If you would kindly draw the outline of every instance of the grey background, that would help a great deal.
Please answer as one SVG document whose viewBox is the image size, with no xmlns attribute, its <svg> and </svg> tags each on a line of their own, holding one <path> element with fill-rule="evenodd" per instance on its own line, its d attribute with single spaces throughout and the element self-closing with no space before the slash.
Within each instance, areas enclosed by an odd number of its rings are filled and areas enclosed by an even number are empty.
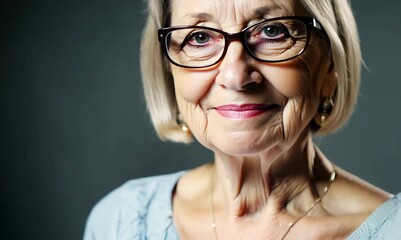
<svg viewBox="0 0 401 240">
<path fill-rule="evenodd" d="M 159 142 L 148 119 L 141 89 L 138 55 L 138 44 L 144 20 L 143 2 L 131 0 L 35 0 L 1 0 L 0 11 L 0 105 L 1 135 L 0 154 L 0 239 L 81 239 L 84 224 L 91 207 L 105 194 L 129 179 L 187 169 L 211 160 L 212 154 L 195 143 L 190 146 Z M 401 6 L 399 1 L 354 0 L 353 4 L 360 29 L 365 62 L 371 71 L 364 70 L 362 87 L 358 106 L 348 126 L 338 133 L 329 137 L 316 139 L 317 143 L 329 157 L 337 164 L 378 186 L 395 193 L 400 191 L 401 143 L 400 73 L 401 33 L 399 26 Z"/>
</svg>

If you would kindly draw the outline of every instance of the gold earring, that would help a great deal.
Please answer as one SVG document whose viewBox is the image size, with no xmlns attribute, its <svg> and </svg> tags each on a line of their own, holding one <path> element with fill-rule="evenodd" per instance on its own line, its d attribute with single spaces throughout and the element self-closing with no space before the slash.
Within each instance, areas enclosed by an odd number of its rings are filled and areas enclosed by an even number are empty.
<svg viewBox="0 0 401 240">
<path fill-rule="evenodd" d="M 189 133 L 189 129 L 186 123 L 183 122 L 179 124 L 182 131 L 187 133 L 188 131 Z"/>
<path fill-rule="evenodd" d="M 177 123 L 182 131 L 186 133 L 190 133 L 189 127 L 188 126 L 185 122 L 181 116 L 180 114 L 177 118 Z"/>
<path fill-rule="evenodd" d="M 324 97 L 318 109 L 318 112 L 314 119 L 317 124 L 321 127 L 323 127 L 327 125 L 327 120 L 329 117 L 334 107 L 334 105 L 332 97 Z"/>
</svg>

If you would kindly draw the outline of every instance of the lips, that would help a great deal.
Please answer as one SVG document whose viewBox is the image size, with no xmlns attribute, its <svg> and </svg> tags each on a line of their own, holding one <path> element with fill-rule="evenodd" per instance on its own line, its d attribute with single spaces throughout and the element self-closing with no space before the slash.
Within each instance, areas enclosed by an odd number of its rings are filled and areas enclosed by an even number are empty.
<svg viewBox="0 0 401 240">
<path fill-rule="evenodd" d="M 270 104 L 250 104 L 236 105 L 233 104 L 229 105 L 225 105 L 214 108 L 218 113 L 224 117 L 234 119 L 243 119 L 255 117 L 266 112 L 270 110 L 275 106 L 277 106 L 278 105 Z"/>
</svg>

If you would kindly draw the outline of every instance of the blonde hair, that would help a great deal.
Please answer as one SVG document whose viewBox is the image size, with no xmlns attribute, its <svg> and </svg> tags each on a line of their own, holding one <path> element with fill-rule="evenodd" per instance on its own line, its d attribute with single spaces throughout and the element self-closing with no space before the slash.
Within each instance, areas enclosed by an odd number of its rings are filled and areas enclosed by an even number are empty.
<svg viewBox="0 0 401 240">
<path fill-rule="evenodd" d="M 361 55 L 358 32 L 355 20 L 348 0 L 299 0 L 304 6 L 309 13 L 319 21 L 325 30 L 330 42 L 331 54 L 335 69 L 337 73 L 337 88 L 333 96 L 334 106 L 327 124 L 316 131 L 317 134 L 326 134 L 334 132 L 343 126 L 347 121 L 351 115 L 355 106 L 359 90 L 361 69 Z M 148 16 L 141 43 L 141 54 L 140 58 L 143 84 L 146 101 L 153 125 L 160 139 L 187 143 L 191 141 L 191 136 L 186 132 L 182 131 L 180 124 L 177 120 L 178 116 L 178 109 L 175 98 L 174 85 L 173 79 L 169 69 L 169 64 L 164 56 L 158 41 L 157 30 L 165 25 L 169 19 L 170 9 L 166 0 L 148 0 Z"/>
</svg>

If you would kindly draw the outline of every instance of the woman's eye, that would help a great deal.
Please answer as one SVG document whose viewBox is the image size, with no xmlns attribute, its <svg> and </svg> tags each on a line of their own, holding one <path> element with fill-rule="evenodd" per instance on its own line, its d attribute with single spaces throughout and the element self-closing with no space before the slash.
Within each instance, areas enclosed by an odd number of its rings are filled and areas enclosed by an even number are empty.
<svg viewBox="0 0 401 240">
<path fill-rule="evenodd" d="M 282 36 L 287 34 L 287 32 L 284 28 L 283 26 L 275 25 L 268 25 L 263 28 L 263 33 L 267 38 L 271 38 L 273 39 L 282 37 Z"/>
<path fill-rule="evenodd" d="M 198 33 L 193 33 L 189 38 L 189 43 L 192 45 L 202 45 L 208 43 L 210 39 L 210 36 L 207 34 L 203 32 L 196 32 Z"/>
</svg>

